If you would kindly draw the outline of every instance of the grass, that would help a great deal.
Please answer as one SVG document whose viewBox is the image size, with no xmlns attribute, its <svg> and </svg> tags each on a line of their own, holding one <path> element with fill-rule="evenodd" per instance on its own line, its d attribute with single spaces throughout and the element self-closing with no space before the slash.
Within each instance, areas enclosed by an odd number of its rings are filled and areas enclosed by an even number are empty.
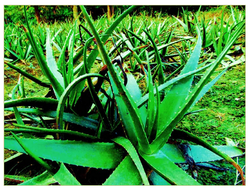
<svg viewBox="0 0 250 190">
<path fill-rule="evenodd" d="M 239 147 L 245 147 L 245 65 L 243 64 L 230 69 L 227 72 L 198 103 L 193 110 L 205 109 L 205 110 L 197 114 L 187 116 L 179 123 L 178 127 L 186 129 L 194 133 L 203 138 L 214 145 L 220 145 L 225 144 L 225 137 L 231 138 L 234 142 L 239 143 Z"/>
<path fill-rule="evenodd" d="M 184 129 L 204 139 L 213 145 L 225 145 L 226 141 L 225 137 L 232 139 L 239 147 L 245 148 L 245 64 L 241 63 L 229 69 L 212 88 L 197 104 L 192 110 L 206 109 L 198 113 L 186 116 L 176 127 L 179 128 Z M 206 171 L 205 169 L 199 170 L 198 182 L 202 184 L 215 184 L 217 185 L 224 184 L 232 185 L 235 181 L 235 172 L 232 167 L 223 161 L 214 163 L 222 167 L 229 168 L 233 170 L 233 172 L 228 171 L 226 172 L 217 172 L 213 170 Z M 9 95 L 17 82 L 19 74 L 11 69 L 6 65 L 4 65 L 4 100 L 10 99 Z M 41 87 L 27 79 L 24 79 L 25 88 L 27 97 L 41 96 L 45 96 L 48 91 L 48 89 Z M 15 63 L 17 66 L 24 69 L 42 80 L 44 80 L 43 76 L 36 61 L 33 58 L 28 61 L 31 63 L 30 67 L 22 62 Z M 206 16 L 206 20 L 221 16 L 222 10 L 223 9 L 220 8 L 200 13 Z M 67 31 L 69 30 L 71 23 L 63 23 L 49 26 L 56 31 L 61 27 Z M 150 23 L 154 21 L 162 22 L 163 18 L 151 18 L 147 16 L 147 21 L 144 23 Z M 245 158 L 239 158 L 239 163 L 242 168 L 245 164 Z M 4 153 L 6 158 L 13 154 L 13 151 L 5 151 Z M 93 70 L 98 70 L 99 64 L 94 64 Z M 135 17 L 135 20 L 139 19 L 139 22 L 145 22 L 139 17 Z M 140 83 L 141 87 L 145 86 L 143 79 Z M 182 28 L 175 33 L 183 33 Z M 168 22 L 173 22 L 171 17 Z M 4 127 L 10 127 L 7 123 Z"/>
</svg>

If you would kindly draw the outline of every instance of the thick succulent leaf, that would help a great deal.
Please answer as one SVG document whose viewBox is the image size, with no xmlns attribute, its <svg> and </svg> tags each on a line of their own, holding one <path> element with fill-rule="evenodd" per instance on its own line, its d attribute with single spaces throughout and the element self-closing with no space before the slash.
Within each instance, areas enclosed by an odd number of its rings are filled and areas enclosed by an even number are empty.
<svg viewBox="0 0 250 190">
<path fill-rule="evenodd" d="M 172 85 L 177 82 L 178 82 L 195 74 L 205 70 L 205 69 L 209 68 L 212 64 L 209 64 L 205 66 L 196 70 L 186 73 L 182 75 L 180 75 L 168 81 L 167 81 L 158 87 L 158 91 L 161 91 Z M 137 104 L 138 107 L 140 107 L 145 104 L 148 100 L 149 99 L 149 95 L 147 92 L 147 94 L 143 96 L 139 102 Z M 157 90 L 154 90 L 154 94 L 157 94 L 156 91 Z"/>
<path fill-rule="evenodd" d="M 168 125 L 178 112 L 181 108 L 181 105 L 185 104 L 185 102 L 188 96 L 191 86 L 193 80 L 193 76 L 191 76 L 176 82 L 167 94 L 164 99 L 160 106 L 159 117 L 159 128 L 157 135 L 159 135 L 162 131 L 168 127 Z M 184 68 L 182 70 L 180 74 L 181 75 L 182 75 L 195 70 L 197 67 L 200 55 L 202 42 L 200 37 L 199 37 L 195 48 Z"/>
<path fill-rule="evenodd" d="M 125 112 L 123 114 L 131 115 L 130 116 L 131 121 L 132 119 L 132 125 L 130 126 L 126 126 L 125 124 L 125 128 L 130 127 L 132 132 L 136 132 L 135 133 L 132 138 L 130 138 L 133 145 L 137 147 L 137 144 L 135 139 L 133 138 L 136 136 L 139 147 L 140 147 L 145 151 L 149 151 L 149 143 L 144 130 L 141 118 L 140 118 L 138 113 L 138 109 L 135 103 L 127 91 L 125 87 L 121 82 L 119 79 L 115 69 L 107 53 L 103 43 L 86 10 L 83 6 L 80 6 L 82 10 L 84 16 L 89 25 L 98 45 L 98 49 L 101 55 L 103 60 L 106 64 L 109 71 L 109 73 L 111 84 L 112 87 L 116 88 L 117 93 L 114 93 L 116 100 L 118 99 L 120 100 L 116 102 L 122 102 L 122 106 L 125 108 Z M 121 107 L 119 104 L 117 108 Z M 128 131 L 130 130 L 125 129 Z M 130 134 L 127 135 L 131 135 L 131 133 Z"/>
<path fill-rule="evenodd" d="M 135 165 L 130 156 L 126 156 L 114 171 L 110 176 L 105 182 L 103 185 L 142 185 L 142 181 L 139 173 Z"/>
<path fill-rule="evenodd" d="M 128 91 L 132 98 L 135 102 L 137 105 L 137 103 L 141 98 L 142 96 L 141 91 L 138 84 L 137 83 L 132 73 L 128 72 L 126 72 L 128 81 L 126 87 Z M 147 111 L 145 106 L 141 106 L 138 110 L 140 114 L 142 121 L 143 125 L 145 125 L 146 119 Z"/>
<path fill-rule="evenodd" d="M 219 160 L 224 159 L 211 151 L 199 145 L 189 145 L 190 148 L 188 154 L 191 155 L 195 162 L 206 162 Z M 166 155 L 167 155 L 170 160 L 175 163 L 185 163 L 185 160 L 183 156 L 181 151 L 179 150 L 177 145 L 171 144 L 165 144 L 161 149 L 162 152 Z M 244 153 L 244 151 L 239 148 L 232 146 L 226 146 L 223 145 L 219 146 L 213 146 L 220 151 L 224 152 L 226 154 L 231 157 L 235 157 L 242 156 Z"/>
<path fill-rule="evenodd" d="M 69 171 L 62 162 L 60 168 L 58 171 L 53 177 L 60 185 L 81 185 L 76 179 Z"/>
<path fill-rule="evenodd" d="M 47 65 L 50 71 L 50 76 L 51 74 L 53 78 L 55 78 L 56 85 L 60 86 L 60 88 L 64 88 L 64 81 L 62 75 L 59 71 L 57 64 L 53 55 L 53 52 L 51 44 L 50 32 L 48 28 L 47 29 L 46 49 L 46 57 Z M 59 98 L 61 94 L 57 94 L 59 92 L 55 91 L 56 94 L 58 99 L 60 99 Z"/>
<path fill-rule="evenodd" d="M 158 174 L 154 171 L 153 171 L 150 176 L 149 178 L 153 184 L 154 185 L 172 185 L 168 182 Z"/>
<path fill-rule="evenodd" d="M 18 185 L 47 185 L 57 182 L 53 177 L 50 172 L 46 171 L 41 174 L 20 184 Z"/>
<path fill-rule="evenodd" d="M 237 169 L 240 174 L 242 179 L 242 183 L 245 184 L 245 181 L 243 171 L 239 165 L 239 164 L 235 162 L 232 158 L 225 153 L 219 150 L 208 143 L 200 138 L 188 132 L 182 130 L 176 129 L 175 129 L 172 134 L 172 137 L 175 138 L 186 140 L 193 142 L 202 146 L 206 148 L 219 156 L 223 158 L 231 164 Z"/>
<path fill-rule="evenodd" d="M 26 22 L 27 24 L 28 32 L 25 28 L 25 32 L 30 42 L 36 58 L 37 59 L 42 71 L 47 78 L 48 78 L 52 85 L 56 93 L 58 98 L 62 94 L 63 90 L 63 85 L 62 87 L 61 83 L 62 75 L 60 78 L 59 74 L 57 74 L 59 77 L 60 82 L 54 75 L 54 74 L 49 66 L 51 64 L 47 63 L 47 62 L 45 57 L 41 48 L 37 43 L 30 28 L 27 18 L 26 12 L 26 8 L 24 8 Z M 50 49 L 48 52 L 49 54 L 47 60 L 50 60 Z M 52 66 L 53 69 L 56 65 L 56 63 L 55 66 Z M 59 72 L 57 71 L 56 71 L 54 72 Z"/>
<path fill-rule="evenodd" d="M 81 185 L 76 179 L 68 170 L 62 162 L 59 169 L 56 173 L 57 174 L 52 175 L 50 172 L 46 171 L 39 175 L 20 184 L 21 185 L 50 185 L 50 184 L 58 182 L 61 185 Z"/>
<path fill-rule="evenodd" d="M 56 122 L 58 127 L 61 128 L 63 128 L 63 118 L 64 108 L 68 99 L 70 94 L 79 83 L 89 77 L 99 77 L 103 78 L 103 76 L 99 74 L 93 73 L 89 73 L 91 74 L 86 74 L 79 77 L 72 81 L 67 87 L 62 94 L 58 103 L 57 112 Z"/>
<path fill-rule="evenodd" d="M 123 157 L 124 151 L 113 143 L 104 143 L 94 142 L 92 143 L 76 141 L 49 140 L 37 139 L 26 139 L 22 138 L 22 143 L 32 151 L 33 153 L 42 158 L 65 163 L 87 167 L 107 169 L 111 169 L 116 167 L 121 161 Z M 7 149 L 14 150 L 20 152 L 25 153 L 22 147 L 12 138 L 5 138 L 4 143 L 4 147 Z"/>
<path fill-rule="evenodd" d="M 141 155 L 144 159 L 157 173 L 171 184 L 176 185 L 201 185 L 190 176 L 186 173 L 180 168 L 171 161 L 163 152 L 159 150 L 159 151 L 154 154 L 149 155 L 142 153 L 141 154 Z"/>
<path fill-rule="evenodd" d="M 44 87 L 50 87 L 50 84 L 40 80 L 40 79 L 37 78 L 25 71 L 21 69 L 10 63 L 5 62 L 5 64 L 6 64 L 10 67 L 18 72 L 24 76 L 28 78 L 34 82 Z"/>
<path fill-rule="evenodd" d="M 134 101 L 128 92 L 127 89 L 124 88 L 126 94 L 124 94 L 120 95 L 119 91 L 114 82 L 112 78 L 110 76 L 110 82 L 112 87 L 113 93 L 115 97 L 118 108 L 119 114 L 121 118 L 123 124 L 124 124 L 126 132 L 134 146 L 137 146 L 138 139 L 140 138 L 136 130 L 143 130 L 143 126 L 141 118 L 138 112 L 140 112 L 139 111 Z M 128 106 L 121 96 L 125 96 L 126 95 L 130 104 L 133 107 L 128 107 Z M 133 112 L 134 114 L 129 110 L 133 109 Z M 144 143 L 142 140 L 140 143 Z"/>
<path fill-rule="evenodd" d="M 162 63 L 158 49 L 156 45 L 156 44 L 151 36 L 147 31 L 143 29 L 143 30 L 146 34 L 151 42 L 154 48 L 156 59 L 156 61 L 159 67 L 158 72 L 158 78 L 159 82 L 158 84 L 160 85 L 164 83 L 164 74 L 163 70 Z"/>
<path fill-rule="evenodd" d="M 212 65 L 209 69 L 204 75 L 199 82 L 190 93 L 185 102 L 185 104 L 180 105 L 181 109 L 179 109 L 178 113 L 171 119 L 171 123 L 168 124 L 168 128 L 165 129 L 151 144 L 151 149 L 156 150 L 157 150 L 164 145 L 171 134 L 173 130 L 173 129 L 180 120 L 188 110 L 195 100 L 196 98 L 203 88 L 207 83 L 210 77 L 218 66 L 228 51 L 235 41 L 239 36 L 245 25 L 245 23 L 240 23 L 232 36 L 232 37 L 224 49 L 218 57 L 212 64 Z"/>
<path fill-rule="evenodd" d="M 190 145 L 190 147 L 189 151 L 193 158 L 195 162 L 206 162 L 219 160 L 223 159 L 221 157 L 209 150 L 201 146 L 197 145 Z M 213 146 L 217 149 L 222 152 L 226 154 L 230 157 L 236 157 L 241 156 L 245 153 L 241 149 L 234 146 Z"/>
<path fill-rule="evenodd" d="M 228 69 L 223 70 L 217 77 L 216 77 L 210 82 L 204 86 L 200 93 L 199 94 L 196 99 L 193 103 L 190 108 L 194 106 L 209 90 L 219 79 L 226 71 Z"/>
<path fill-rule="evenodd" d="M 136 150 L 132 144 L 129 140 L 123 137 L 118 137 L 114 139 L 111 139 L 116 143 L 122 146 L 126 150 L 133 161 L 137 169 L 138 170 L 144 185 L 149 185 L 148 179 L 144 169 L 141 162 L 138 154 Z"/>
<path fill-rule="evenodd" d="M 46 98 L 22 98 L 20 99 L 12 100 L 8 100 L 4 102 L 4 108 L 19 106 L 30 106 L 44 108 L 48 110 L 53 109 L 55 109 L 57 107 L 58 101 L 54 99 Z"/>
<path fill-rule="evenodd" d="M 88 117 L 78 116 L 74 114 L 65 112 L 63 114 L 63 121 L 64 121 L 88 128 L 93 130 L 97 130 L 99 122 L 95 120 Z M 51 117 L 52 118 L 56 118 L 56 111 L 43 111 L 38 109 L 28 108 L 17 108 L 20 113 L 26 113 L 34 115 Z M 5 108 L 6 111 L 13 111 L 13 109 L 11 108 Z M 106 130 L 104 129 L 103 129 L 104 131 Z"/>
</svg>

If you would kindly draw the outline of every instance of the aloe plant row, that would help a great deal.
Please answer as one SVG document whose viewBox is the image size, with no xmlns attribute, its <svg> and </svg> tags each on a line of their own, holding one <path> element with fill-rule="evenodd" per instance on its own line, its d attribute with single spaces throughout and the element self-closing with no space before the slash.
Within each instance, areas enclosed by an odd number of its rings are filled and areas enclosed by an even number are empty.
<svg viewBox="0 0 250 190">
<path fill-rule="evenodd" d="M 175 129 L 176 125 L 195 104 L 227 70 L 223 70 L 214 80 L 209 81 L 212 75 L 232 46 L 242 33 L 245 26 L 245 22 L 238 22 L 230 34 L 230 38 L 218 53 L 216 59 L 205 62 L 201 60 L 203 42 L 200 32 L 204 26 L 195 25 L 197 38 L 188 37 L 180 39 L 173 39 L 175 29 L 171 29 L 166 38 L 161 40 L 159 36 L 166 28 L 166 23 L 161 23 L 154 29 L 150 28 L 152 24 L 145 29 L 141 27 L 135 32 L 132 18 L 129 29 L 118 32 L 122 24 L 123 19 L 137 7 L 132 6 L 118 17 L 114 21 L 102 34 L 98 32 L 99 23 L 95 24 L 87 12 L 84 6 L 80 6 L 82 13 L 87 24 L 86 28 L 88 34 L 83 47 L 78 48 L 75 53 L 76 36 L 79 34 L 75 23 L 65 39 L 63 45 L 55 45 L 55 40 L 61 31 L 51 38 L 49 29 L 47 29 L 45 46 L 46 52 L 46 57 L 41 47 L 36 41 L 28 22 L 26 23 L 25 32 L 44 75 L 48 78 L 54 93 L 53 98 L 24 98 L 5 101 L 5 110 L 14 110 L 19 129 L 6 129 L 5 132 L 12 131 L 12 137 L 5 137 L 5 148 L 21 152 L 25 152 L 37 161 L 47 171 L 41 175 L 22 184 L 50 184 L 41 177 L 45 175 L 52 181 L 68 185 L 80 185 L 77 176 L 73 176 L 64 164 L 68 164 L 85 167 L 106 169 L 113 170 L 110 176 L 105 179 L 104 185 L 146 185 L 150 184 L 148 177 L 154 182 L 161 178 L 168 184 L 183 185 L 199 185 L 199 183 L 180 168 L 174 163 L 185 162 L 184 155 L 180 155 L 176 149 L 177 145 L 170 145 L 168 142 L 170 138 L 183 139 L 193 142 L 208 149 L 212 160 L 217 155 L 232 164 L 239 171 L 244 185 L 244 176 L 241 167 L 230 157 L 243 154 L 241 150 L 236 148 L 230 153 L 230 147 L 224 147 L 224 153 L 218 148 L 213 147 L 203 140 L 189 133 Z M 56 119 L 55 130 L 48 127 L 43 128 L 38 126 L 34 127 L 24 125 L 20 113 L 51 117 Z M 170 48 L 180 42 L 185 45 L 191 39 L 197 43 L 193 50 L 189 44 L 189 51 L 186 56 L 187 62 L 179 54 L 175 55 L 171 54 Z M 53 134 L 53 140 L 27 138 L 27 134 L 34 136 L 44 134 Z M 96 60 L 103 65 L 99 74 L 89 72 Z M 139 74 L 146 85 L 146 91 L 142 93 L 135 77 Z M 41 81 L 36 79 L 25 72 L 9 64 L 13 68 L 24 76 L 42 85 Z M 163 59 L 168 56 L 179 58 L 179 62 L 172 64 L 166 64 Z M 53 54 L 52 43 L 61 52 L 57 61 Z M 200 80 L 194 85 L 194 78 L 197 73 L 201 74 Z M 56 161 L 55 165 L 50 165 L 42 159 Z M 168 76 L 165 72 L 173 70 L 177 76 L 172 75 Z M 66 50 L 70 50 L 68 60 L 64 59 Z M 62 180 L 58 174 L 68 177 L 67 181 Z M 17 106 L 31 106 L 36 108 L 17 108 Z M 14 133 L 23 134 L 25 138 L 19 138 Z M 121 63 L 128 58 L 133 61 L 129 63 Z M 93 77 L 98 81 L 94 86 Z M 88 49 L 91 45 L 95 46 L 89 51 Z M 17 86 L 13 91 L 13 93 L 17 91 Z M 139 67 L 140 73 L 135 69 Z M 39 106 L 44 110 L 38 110 Z M 81 57 L 83 61 L 79 63 Z"/>
</svg>

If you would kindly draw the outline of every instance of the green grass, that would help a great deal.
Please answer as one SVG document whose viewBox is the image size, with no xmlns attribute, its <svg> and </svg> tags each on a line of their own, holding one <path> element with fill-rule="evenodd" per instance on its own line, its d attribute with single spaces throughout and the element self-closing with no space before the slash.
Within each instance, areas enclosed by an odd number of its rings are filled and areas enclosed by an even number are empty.
<svg viewBox="0 0 250 190">
<path fill-rule="evenodd" d="M 241 147 L 245 147 L 245 66 L 243 63 L 242 65 L 238 65 L 228 70 L 212 88 L 197 104 L 193 110 L 205 109 L 205 110 L 196 114 L 186 116 L 179 124 L 178 127 L 186 129 L 191 132 L 196 134 L 214 145 L 221 145 L 225 144 L 225 137 L 230 138 Z"/>
</svg>

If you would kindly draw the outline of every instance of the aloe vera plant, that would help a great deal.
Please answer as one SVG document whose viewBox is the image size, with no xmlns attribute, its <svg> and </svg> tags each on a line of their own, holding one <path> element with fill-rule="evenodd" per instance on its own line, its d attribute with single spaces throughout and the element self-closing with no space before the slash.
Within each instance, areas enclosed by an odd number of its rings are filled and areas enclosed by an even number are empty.
<svg viewBox="0 0 250 190">
<path fill-rule="evenodd" d="M 61 46 L 61 53 L 57 62 L 53 56 L 49 29 L 47 29 L 46 46 L 46 58 L 37 44 L 28 23 L 26 33 L 42 71 L 51 84 L 55 95 L 55 99 L 47 98 L 27 98 L 5 101 L 5 110 L 14 110 L 17 118 L 21 119 L 18 114 L 23 113 L 42 117 L 48 116 L 56 119 L 55 129 L 48 127 L 28 126 L 20 121 L 15 126 L 19 128 L 5 129 L 5 133 L 11 131 L 12 135 L 5 137 L 5 148 L 28 154 L 34 159 L 45 169 L 44 173 L 22 183 L 24 185 L 46 185 L 56 182 L 62 185 L 81 185 L 81 178 L 75 174 L 72 166 L 85 167 L 88 171 L 94 168 L 111 171 L 102 184 L 106 185 L 146 185 L 155 184 L 188 185 L 201 185 L 175 164 L 187 162 L 176 144 L 168 144 L 169 138 L 186 140 L 195 143 L 190 149 L 195 156 L 194 160 L 198 162 L 206 162 L 212 160 L 224 159 L 233 165 L 240 173 L 244 185 L 244 175 L 241 168 L 231 157 L 242 155 L 243 151 L 237 147 L 221 146 L 212 146 L 200 138 L 185 131 L 175 129 L 176 125 L 194 105 L 227 70 L 223 70 L 214 80 L 210 81 L 210 77 L 214 72 L 244 28 L 245 23 L 239 23 L 231 34 L 231 38 L 214 61 L 203 66 L 200 60 L 202 40 L 198 30 L 196 45 L 185 64 L 179 68 L 180 73 L 175 77 L 171 78 L 165 75 L 164 68 L 160 55 L 165 48 L 169 46 L 170 40 L 166 40 L 166 44 L 158 44 L 149 32 L 144 30 L 145 39 L 141 39 L 130 30 L 130 34 L 137 37 L 138 42 L 128 41 L 128 36 L 121 34 L 122 39 L 128 47 L 144 70 L 148 89 L 143 95 L 134 75 L 126 69 L 124 73 L 120 61 L 113 58 L 113 54 L 108 52 L 106 42 L 111 36 L 121 21 L 134 10 L 136 6 L 132 6 L 122 13 L 103 34 L 99 34 L 96 27 L 84 6 L 80 6 L 81 10 L 93 36 L 86 40 L 85 45 L 74 57 L 74 47 L 76 31 L 75 27 L 70 31 L 63 46 Z M 85 102 L 90 101 L 90 105 L 85 112 L 84 107 L 84 115 L 77 114 L 73 108 L 72 101 L 80 90 L 75 87 L 85 87 L 80 89 L 81 96 Z M 99 53 L 104 66 L 99 74 L 89 72 L 96 58 Z M 93 85 L 92 77 L 96 77 L 99 84 L 106 80 L 108 84 L 101 95 L 98 91 L 102 88 Z M 53 139 L 19 137 L 23 134 L 37 135 L 52 134 Z M 77 73 L 73 66 L 80 55 L 80 51 L 84 61 L 77 66 Z M 141 41 L 144 46 L 154 48 L 150 51 L 146 49 L 135 52 Z M 202 77 L 195 86 L 193 85 L 194 77 L 196 73 L 202 73 Z M 65 63 L 64 54 L 67 46 L 70 51 L 69 60 Z M 157 67 L 152 75 L 151 67 L 153 60 L 155 60 Z M 91 43 L 95 46 L 88 55 L 87 50 Z M 17 108 L 17 106 L 31 106 L 36 108 Z M 98 113 L 91 113 L 94 104 Z M 47 160 L 57 161 L 50 165 Z M 33 78 L 23 72 L 25 77 Z M 119 55 L 124 58 L 129 54 Z M 83 82 L 87 80 L 88 86 Z M 123 83 L 126 77 L 127 82 Z"/>
</svg>

